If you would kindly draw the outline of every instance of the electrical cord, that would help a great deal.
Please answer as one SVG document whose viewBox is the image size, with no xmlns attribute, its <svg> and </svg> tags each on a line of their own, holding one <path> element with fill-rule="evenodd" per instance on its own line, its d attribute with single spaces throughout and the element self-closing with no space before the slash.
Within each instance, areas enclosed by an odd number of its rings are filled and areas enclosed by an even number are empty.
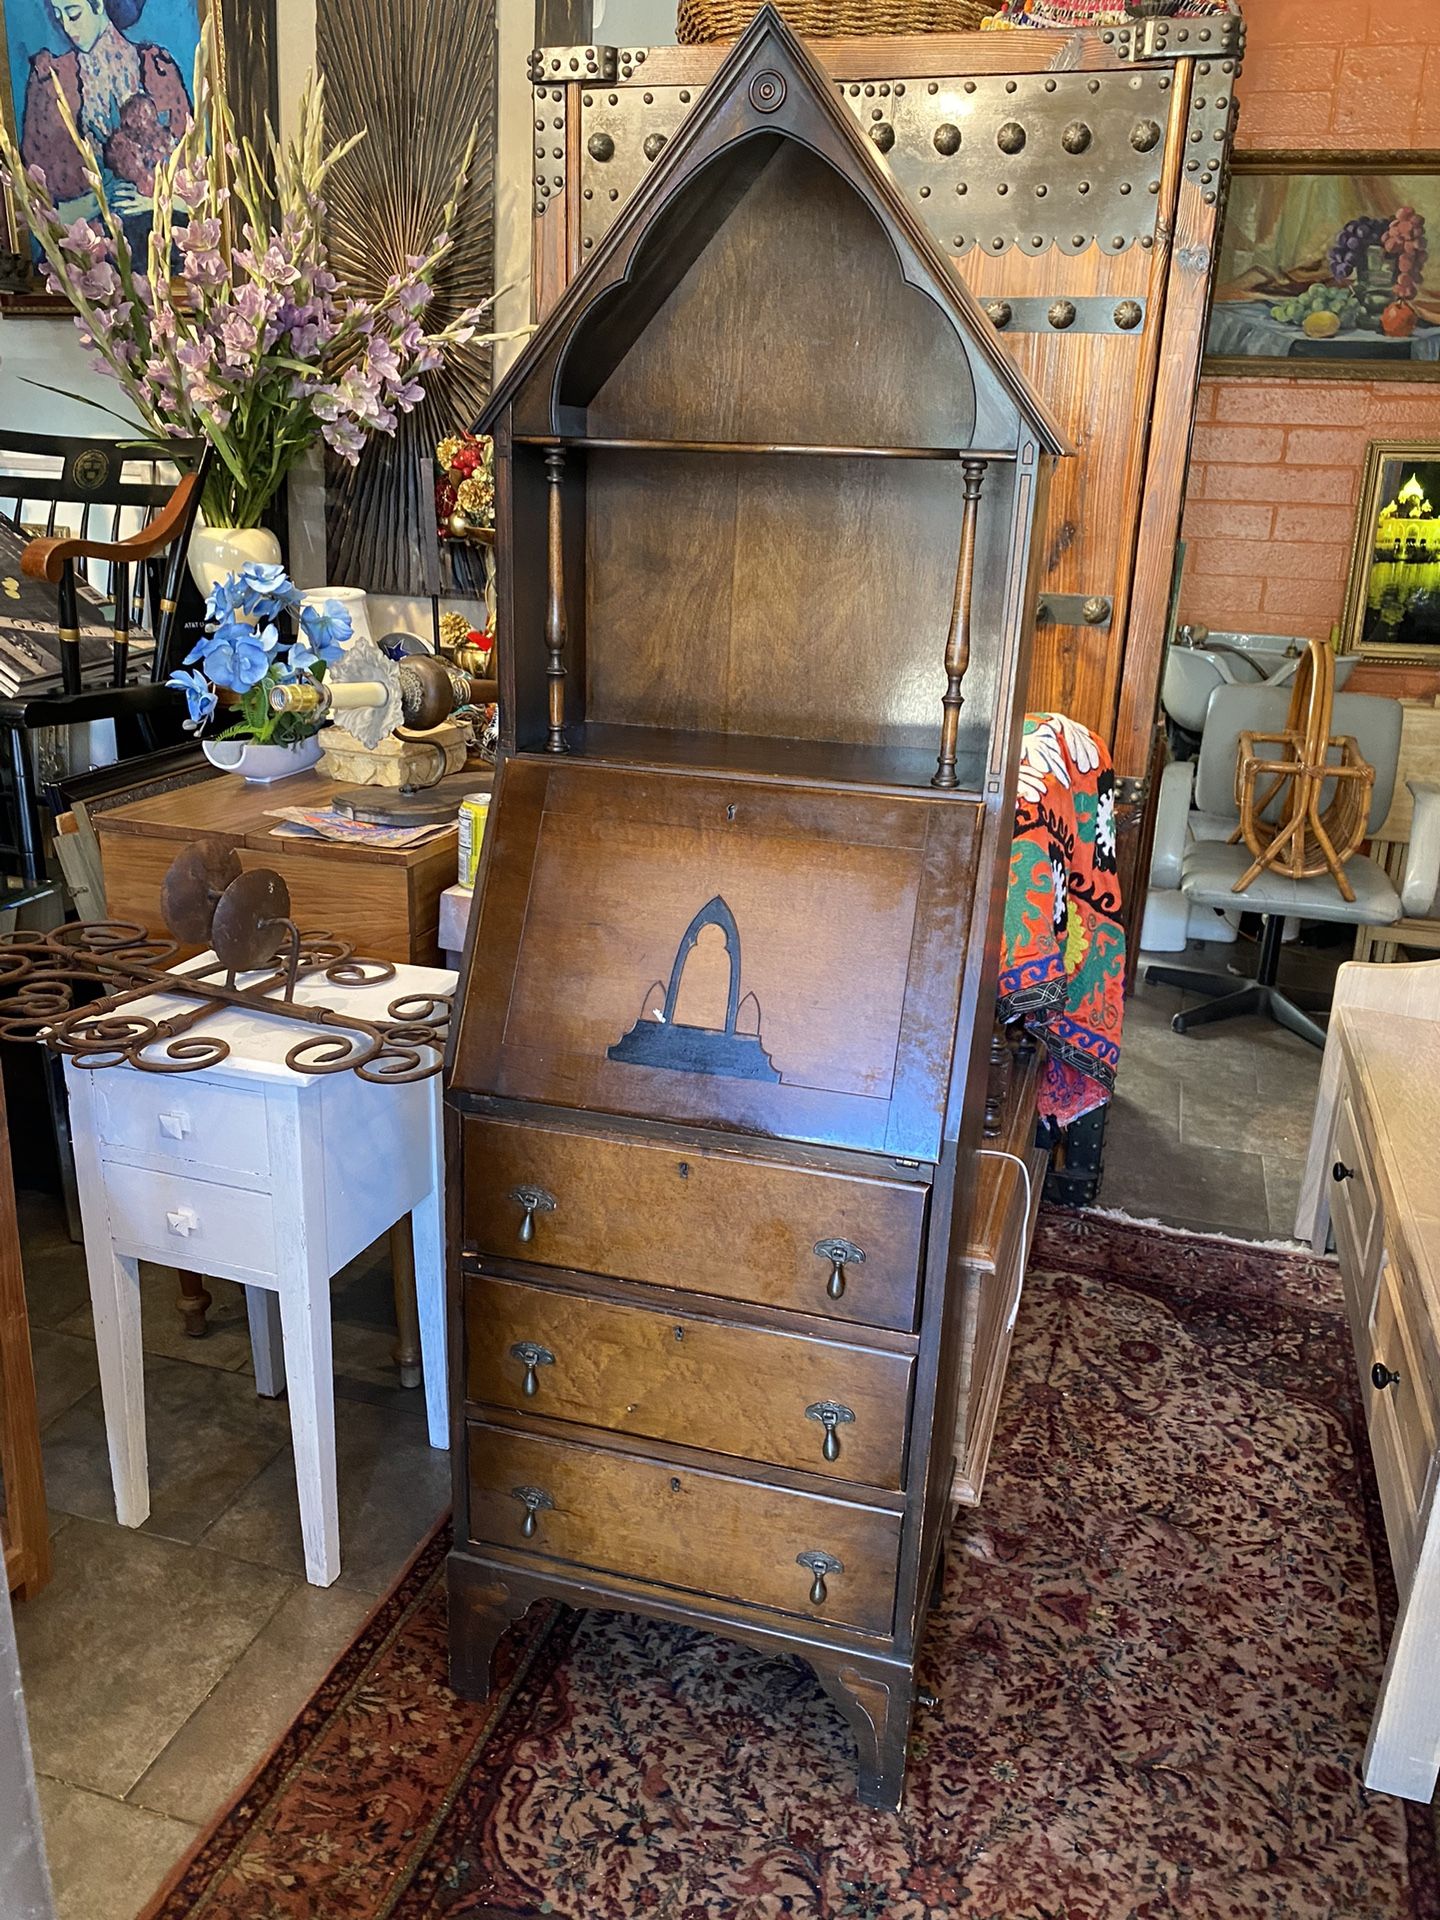
<svg viewBox="0 0 1440 1920">
<path fill-rule="evenodd" d="M 995 1158 L 1011 1162 L 1018 1167 L 1024 1179 L 1026 1196 L 1025 1230 L 1022 1239 L 1022 1257 L 1020 1263 L 1020 1273 L 1023 1279 L 1030 1255 L 1034 1221 L 1033 1206 L 1033 1189 L 1031 1171 L 1027 1163 L 1018 1155 L 1009 1151 L 982 1147 L 979 1151 L 981 1156 Z M 1021 1289 L 1017 1288 L 1016 1296 L 1009 1313 L 1005 1329 L 1007 1333 L 1012 1330 L 1018 1310 Z"/>
</svg>

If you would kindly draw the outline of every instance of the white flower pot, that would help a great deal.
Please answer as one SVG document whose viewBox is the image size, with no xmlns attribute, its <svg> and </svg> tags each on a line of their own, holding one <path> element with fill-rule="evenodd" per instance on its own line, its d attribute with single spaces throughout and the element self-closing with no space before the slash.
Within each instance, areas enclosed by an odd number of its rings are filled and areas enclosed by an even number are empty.
<svg viewBox="0 0 1440 1920">
<path fill-rule="evenodd" d="M 190 537 L 188 563 L 192 577 L 203 595 L 208 597 L 222 580 L 251 562 L 277 566 L 281 561 L 281 550 L 277 537 L 267 528 L 211 527 L 198 520 Z"/>
<path fill-rule="evenodd" d="M 351 640 L 346 643 L 347 647 L 357 639 L 374 639 L 369 619 L 367 596 L 363 589 L 346 586 L 324 586 L 304 591 L 301 596 L 302 604 L 323 610 L 328 601 L 337 601 L 350 617 L 352 625 Z"/>
<path fill-rule="evenodd" d="M 323 749 L 319 734 L 292 744 L 262 743 L 240 739 L 224 740 L 206 738 L 200 744 L 209 763 L 224 771 L 239 773 L 246 781 L 256 784 L 268 784 L 311 768 L 319 762 Z"/>
</svg>

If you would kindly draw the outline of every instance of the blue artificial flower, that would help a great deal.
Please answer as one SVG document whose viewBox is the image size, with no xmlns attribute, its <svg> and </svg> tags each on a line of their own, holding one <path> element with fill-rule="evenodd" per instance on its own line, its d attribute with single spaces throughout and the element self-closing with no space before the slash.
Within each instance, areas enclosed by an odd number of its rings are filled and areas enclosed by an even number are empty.
<svg viewBox="0 0 1440 1920">
<path fill-rule="evenodd" d="M 219 701 L 213 687 L 200 672 L 176 669 L 167 680 L 167 685 L 185 693 L 189 712 L 185 727 L 192 731 L 199 731 L 215 713 Z"/>
<path fill-rule="evenodd" d="M 186 657 L 186 665 L 201 660 L 207 678 L 217 686 L 243 693 L 256 686 L 268 671 L 280 641 L 279 631 L 272 623 L 258 629 L 238 620 L 231 620 L 217 627 L 214 632 L 203 637 Z"/>
<path fill-rule="evenodd" d="M 221 623 L 238 611 L 245 611 L 247 588 L 240 574 L 233 571 L 215 585 L 206 601 L 206 612 L 209 619 Z"/>
<path fill-rule="evenodd" d="M 292 649 L 292 661 L 297 648 L 302 648 L 309 656 L 302 664 L 310 666 L 317 658 L 332 666 L 343 657 L 345 643 L 352 637 L 353 625 L 351 617 L 339 600 L 329 599 L 320 608 L 308 603 L 300 608 L 299 619 L 300 632 Z"/>
<path fill-rule="evenodd" d="M 283 610 L 297 608 L 301 596 L 281 565 L 251 562 L 241 568 L 238 579 L 244 589 L 243 609 L 258 618 L 272 619 Z"/>
</svg>

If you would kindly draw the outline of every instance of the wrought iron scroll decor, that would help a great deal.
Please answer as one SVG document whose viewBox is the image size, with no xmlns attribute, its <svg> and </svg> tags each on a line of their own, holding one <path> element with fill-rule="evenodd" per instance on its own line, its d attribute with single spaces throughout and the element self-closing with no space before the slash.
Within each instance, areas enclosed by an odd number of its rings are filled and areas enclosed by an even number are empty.
<svg viewBox="0 0 1440 1920">
<path fill-rule="evenodd" d="M 317 58 L 326 81 L 328 132 L 336 139 L 364 135 L 330 180 L 329 243 L 342 283 L 374 297 L 411 256 L 425 251 L 438 231 L 472 132 L 475 154 L 451 230 L 454 246 L 439 277 L 436 302 L 426 321 L 440 324 L 493 290 L 494 157 L 496 125 L 495 0 L 328 0 L 317 15 Z M 326 467 L 328 576 L 399 596 L 483 591 L 483 561 L 466 547 L 440 547 L 434 504 L 434 450 L 440 439 L 474 421 L 490 388 L 490 349 L 474 347 L 456 352 L 443 370 L 427 376 L 425 397 L 412 414 L 401 416 L 394 440 L 376 435 L 353 469 L 332 457 Z"/>
<path fill-rule="evenodd" d="M 262 868 L 229 876 L 231 856 L 204 841 L 180 854 L 165 879 L 163 895 L 167 924 L 187 944 L 208 938 L 216 956 L 206 967 L 169 972 L 178 942 L 156 938 L 134 922 L 73 922 L 47 934 L 21 930 L 0 937 L 0 1040 L 42 1042 L 87 1070 L 126 1064 L 143 1071 L 174 1074 L 208 1070 L 230 1054 L 229 1043 L 204 1026 L 227 1008 L 261 1012 L 310 1029 L 287 1051 L 286 1062 L 293 1070 L 316 1075 L 352 1071 L 362 1079 L 383 1084 L 424 1080 L 441 1070 L 452 996 L 411 992 L 393 999 L 379 1019 L 295 999 L 297 986 L 321 981 L 339 987 L 374 987 L 396 977 L 393 963 L 357 957 L 353 946 L 323 931 L 301 932 L 288 917 L 288 894 L 279 876 Z M 141 1006 L 161 995 L 180 1004 L 164 1012 Z"/>
</svg>

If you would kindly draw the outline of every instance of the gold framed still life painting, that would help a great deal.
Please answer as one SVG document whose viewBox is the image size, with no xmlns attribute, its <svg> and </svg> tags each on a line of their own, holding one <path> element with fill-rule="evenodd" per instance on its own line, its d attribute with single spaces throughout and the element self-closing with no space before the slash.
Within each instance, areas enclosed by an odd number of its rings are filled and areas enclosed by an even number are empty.
<svg viewBox="0 0 1440 1920">
<path fill-rule="evenodd" d="M 1440 666 L 1440 444 L 1376 441 L 1368 447 L 1350 567 L 1340 645 L 1342 651 L 1354 651 L 1395 662 Z"/>
<path fill-rule="evenodd" d="M 1226 214 L 1206 351 L 1206 371 L 1228 375 L 1417 380 L 1440 380 L 1440 155 L 1432 153 L 1293 153 L 1236 156 Z"/>
</svg>

